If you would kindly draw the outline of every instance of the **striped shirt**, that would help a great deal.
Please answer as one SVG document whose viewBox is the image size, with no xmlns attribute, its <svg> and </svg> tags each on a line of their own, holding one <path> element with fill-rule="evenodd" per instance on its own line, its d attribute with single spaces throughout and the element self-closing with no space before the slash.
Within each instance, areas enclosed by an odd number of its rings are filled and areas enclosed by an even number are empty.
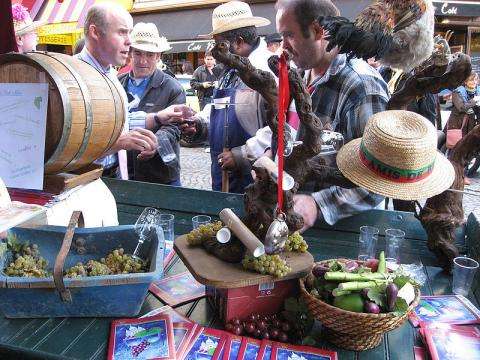
<svg viewBox="0 0 480 360">
<path fill-rule="evenodd" d="M 376 70 L 362 60 L 354 59 L 347 61 L 345 55 L 338 55 L 334 60 L 324 75 L 315 79 L 309 87 L 311 94 L 313 111 L 319 118 L 324 126 L 329 125 L 335 131 L 342 133 L 345 139 L 345 143 L 362 136 L 367 120 L 374 114 L 385 110 L 389 97 L 386 84 Z M 332 225 L 341 219 L 369 209 L 383 205 L 384 198 L 359 187 L 347 189 L 336 186 L 331 186 L 311 194 L 320 208 L 321 215 L 328 224 Z M 326 159 L 329 165 L 336 166 L 335 158 Z M 300 126 L 298 137 L 302 139 L 302 133 L 304 129 Z"/>
</svg>

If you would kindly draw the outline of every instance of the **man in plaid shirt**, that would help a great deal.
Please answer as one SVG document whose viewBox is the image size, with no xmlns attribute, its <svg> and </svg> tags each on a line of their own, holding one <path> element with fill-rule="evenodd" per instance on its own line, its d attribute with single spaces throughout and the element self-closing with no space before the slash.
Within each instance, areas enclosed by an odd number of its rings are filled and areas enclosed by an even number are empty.
<svg viewBox="0 0 480 360">
<path fill-rule="evenodd" d="M 277 11 L 276 19 L 278 31 L 283 35 L 283 48 L 290 53 L 292 59 L 299 68 L 307 70 L 305 76 L 312 98 L 313 110 L 324 125 L 343 134 L 346 142 L 362 136 L 367 121 L 373 114 L 385 110 L 388 100 L 387 86 L 379 74 L 365 62 L 357 59 L 347 60 L 346 56 L 338 53 L 336 48 L 328 53 L 326 49 L 328 42 L 325 38 L 326 34 L 316 20 L 320 16 L 339 16 L 339 11 L 330 0 L 279 0 L 276 5 Z M 295 210 L 304 217 L 305 223 L 304 229 L 312 226 L 317 219 L 323 219 L 331 225 L 341 219 L 362 211 L 381 206 L 383 202 L 383 197 L 369 192 L 362 188 L 347 189 L 336 186 L 332 186 L 309 195 L 295 195 Z M 302 138 L 302 126 L 297 137 Z M 332 165 L 335 159 L 330 159 Z"/>
</svg>

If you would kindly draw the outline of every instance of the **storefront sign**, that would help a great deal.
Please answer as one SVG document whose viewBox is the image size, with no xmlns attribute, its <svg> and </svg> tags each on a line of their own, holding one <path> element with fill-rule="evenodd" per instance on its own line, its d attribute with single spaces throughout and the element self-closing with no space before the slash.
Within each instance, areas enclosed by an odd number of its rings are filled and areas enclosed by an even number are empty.
<svg viewBox="0 0 480 360">
<path fill-rule="evenodd" d="M 480 16 L 480 2 L 470 2 L 472 3 L 449 1 L 450 2 L 442 1 L 433 1 L 435 8 L 435 15 L 446 16 L 454 16 L 475 17 Z"/>
<path fill-rule="evenodd" d="M 196 41 L 186 41 L 170 42 L 172 49 L 167 52 L 171 53 L 194 52 L 204 52 L 208 49 L 210 48 L 210 44 L 213 44 L 213 41 L 207 40 L 200 40 Z"/>
</svg>

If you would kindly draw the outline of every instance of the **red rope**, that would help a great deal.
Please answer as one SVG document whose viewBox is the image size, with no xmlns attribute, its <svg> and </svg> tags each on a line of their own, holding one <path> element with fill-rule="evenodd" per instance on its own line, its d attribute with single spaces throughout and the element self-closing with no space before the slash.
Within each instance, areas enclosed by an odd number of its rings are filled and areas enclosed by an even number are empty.
<svg viewBox="0 0 480 360">
<path fill-rule="evenodd" d="M 278 159 L 278 178 L 277 195 L 278 205 L 277 212 L 283 212 L 283 180 L 284 158 L 284 130 L 287 110 L 289 105 L 290 95 L 288 77 L 288 70 L 286 58 L 283 53 L 280 58 L 279 67 L 279 86 L 278 109 L 278 153 L 277 151 Z"/>
</svg>

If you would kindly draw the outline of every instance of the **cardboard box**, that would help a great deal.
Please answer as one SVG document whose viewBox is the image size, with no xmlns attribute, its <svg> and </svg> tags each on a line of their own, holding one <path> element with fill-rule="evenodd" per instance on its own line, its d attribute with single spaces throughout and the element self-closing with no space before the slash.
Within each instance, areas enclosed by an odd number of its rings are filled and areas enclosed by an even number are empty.
<svg viewBox="0 0 480 360">
<path fill-rule="evenodd" d="M 252 313 L 256 313 L 268 315 L 277 313 L 283 309 L 284 300 L 289 297 L 294 296 L 298 294 L 298 279 L 285 280 L 238 288 L 224 289 L 209 287 L 206 288 L 208 299 L 217 311 L 221 320 L 226 323 L 235 318 L 243 319 Z"/>
</svg>

